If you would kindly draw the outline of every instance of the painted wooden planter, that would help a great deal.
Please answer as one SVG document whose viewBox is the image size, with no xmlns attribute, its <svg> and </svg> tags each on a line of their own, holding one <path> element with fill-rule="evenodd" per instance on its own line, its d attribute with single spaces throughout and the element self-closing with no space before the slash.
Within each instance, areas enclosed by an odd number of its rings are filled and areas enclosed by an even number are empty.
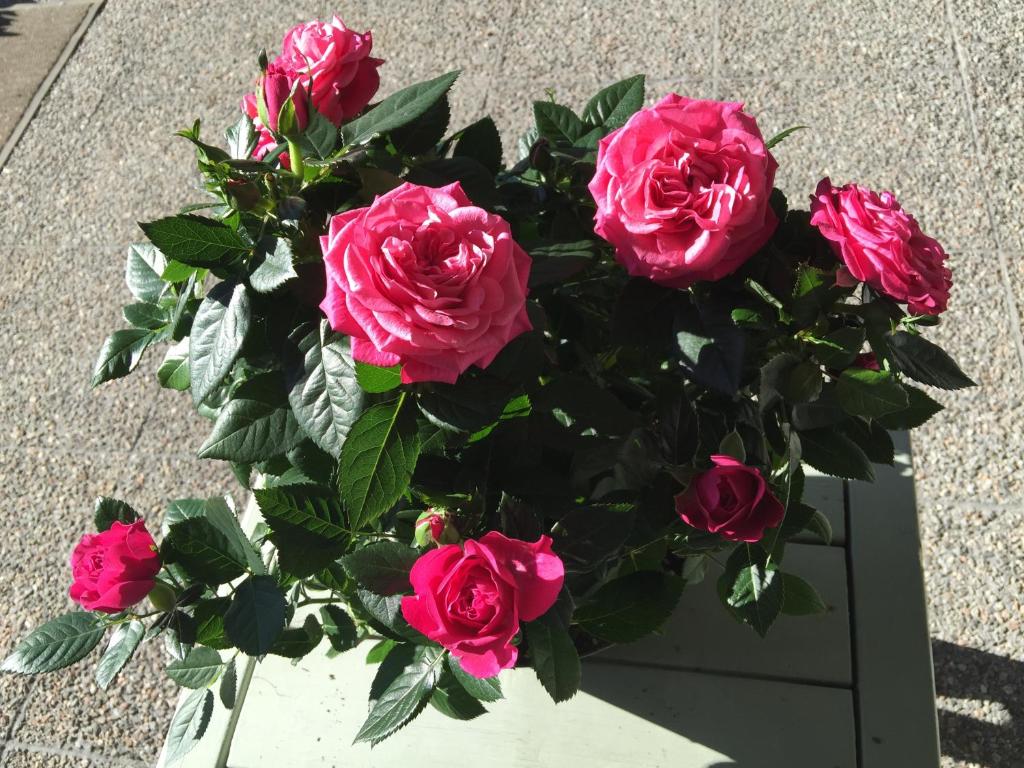
<svg viewBox="0 0 1024 768">
<path fill-rule="evenodd" d="M 606 651 L 585 661 L 582 690 L 569 702 L 554 706 L 529 669 L 510 670 L 501 675 L 506 698 L 489 706 L 489 713 L 469 723 L 451 720 L 429 707 L 411 725 L 375 748 L 350 743 L 366 714 L 366 698 L 376 667 L 366 664 L 362 647 L 329 660 L 325 644 L 295 665 L 283 658 L 248 659 L 240 669 L 238 702 L 230 713 L 217 702 L 207 734 L 180 764 L 184 768 L 259 768 L 443 766 L 447 768 L 534 768 L 541 766 L 716 768 L 934 768 L 939 760 L 934 692 L 909 449 L 907 435 L 898 435 L 896 468 L 879 467 L 876 484 L 848 483 L 821 476 L 808 477 L 807 500 L 829 516 L 835 535 L 832 544 L 796 543 L 787 548 L 787 568 L 813 582 L 833 609 L 823 617 L 780 618 L 765 641 L 731 619 L 713 595 L 715 572 L 687 591 L 663 635 Z"/>
</svg>

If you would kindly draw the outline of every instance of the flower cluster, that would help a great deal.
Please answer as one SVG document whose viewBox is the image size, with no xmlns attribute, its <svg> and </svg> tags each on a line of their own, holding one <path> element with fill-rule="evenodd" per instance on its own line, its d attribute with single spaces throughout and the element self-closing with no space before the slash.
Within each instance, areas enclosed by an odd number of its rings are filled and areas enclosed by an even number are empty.
<svg viewBox="0 0 1024 768">
<path fill-rule="evenodd" d="M 823 607 L 812 586 L 783 570 L 786 542 L 805 532 L 827 535 L 803 494 L 805 465 L 842 478 L 872 480 L 874 463 L 893 463 L 891 431 L 917 427 L 942 408 L 919 384 L 951 391 L 974 384 L 924 333 L 947 307 L 952 282 L 944 251 L 888 193 L 821 180 L 806 211 L 791 207 L 775 184 L 776 146 L 791 130 L 768 140 L 743 105 L 669 95 L 646 108 L 643 75 L 609 85 L 580 110 L 541 100 L 513 165 L 490 117 L 449 132 L 447 98 L 457 72 L 414 84 L 371 104 L 380 83 L 370 33 L 356 34 L 336 18 L 294 27 L 273 60 L 261 55 L 261 72 L 222 148 L 202 139 L 199 122 L 179 134 L 194 145 L 208 200 L 142 226 L 147 239 L 128 250 L 126 327 L 107 338 L 94 369 L 94 386 L 128 375 L 150 347 L 169 342 L 156 376 L 164 387 L 189 393 L 198 413 L 213 423 L 198 456 L 228 462 L 260 513 L 241 523 L 227 498 L 172 500 L 157 544 L 128 502 L 100 498 L 95 523 L 73 552 L 71 598 L 81 606 L 36 630 L 3 663 L 8 672 L 43 673 L 81 660 L 114 629 L 96 674 L 105 688 L 143 640 L 162 635 L 173 658 L 167 674 L 196 689 L 180 712 L 209 713 L 211 684 L 232 679 L 223 651 L 298 658 L 325 646 L 344 653 L 367 637 L 384 637 L 372 711 L 356 740 L 376 743 L 401 727 L 429 702 L 499 698 L 501 670 L 531 666 L 556 702 L 573 695 L 580 683 L 579 655 L 659 631 L 688 584 L 716 563 L 723 608 L 763 635 L 780 613 L 809 614 Z M 206 729 L 201 718 L 170 729 L 179 755 Z M 297 621 L 296 607 L 323 607 Z M 421 683 L 392 697 L 411 676 Z"/>
</svg>

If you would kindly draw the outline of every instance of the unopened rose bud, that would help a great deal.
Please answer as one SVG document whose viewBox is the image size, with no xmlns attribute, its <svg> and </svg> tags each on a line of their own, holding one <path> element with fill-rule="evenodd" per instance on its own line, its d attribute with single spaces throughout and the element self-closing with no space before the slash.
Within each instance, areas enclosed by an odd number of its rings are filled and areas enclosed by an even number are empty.
<svg viewBox="0 0 1024 768">
<path fill-rule="evenodd" d="M 148 598 L 153 607 L 160 611 L 168 611 L 173 610 L 176 604 L 177 595 L 171 587 L 163 582 L 158 580 L 148 594 Z"/>
<path fill-rule="evenodd" d="M 451 523 L 447 511 L 429 508 L 417 518 L 414 537 L 416 545 L 423 547 L 432 544 L 444 545 L 458 543 L 460 539 L 459 533 Z"/>
</svg>

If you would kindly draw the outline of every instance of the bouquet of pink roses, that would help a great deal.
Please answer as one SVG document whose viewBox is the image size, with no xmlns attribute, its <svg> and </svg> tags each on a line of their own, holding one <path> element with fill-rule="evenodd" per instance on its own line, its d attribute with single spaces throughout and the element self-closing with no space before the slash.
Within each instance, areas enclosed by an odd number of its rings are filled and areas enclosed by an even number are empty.
<svg viewBox="0 0 1024 768">
<path fill-rule="evenodd" d="M 643 75 L 610 85 L 577 111 L 541 100 L 512 167 L 490 117 L 450 133 L 448 97 L 458 73 L 445 74 L 371 103 L 380 82 L 370 34 L 355 34 L 336 18 L 290 29 L 276 58 L 261 57 L 258 83 L 222 146 L 206 143 L 198 122 L 179 134 L 194 145 L 208 199 L 142 226 L 148 241 L 130 246 L 125 275 L 134 300 L 123 309 L 127 325 L 106 339 L 95 368 L 94 385 L 129 374 L 151 346 L 169 344 L 156 376 L 166 388 L 185 391 L 212 428 L 198 455 L 228 462 L 257 505 L 260 519 L 244 529 L 227 499 L 178 499 L 167 505 L 159 545 L 129 502 L 102 497 L 95 507 L 95 527 L 73 550 L 71 598 L 81 606 L 31 632 L 2 665 L 9 672 L 35 674 L 80 662 L 110 633 L 95 674 L 105 688 L 145 640 L 163 638 L 171 678 L 194 691 L 177 713 L 169 757 L 181 757 L 206 728 L 217 684 L 226 707 L 234 702 L 236 655 L 301 657 L 326 644 L 334 655 L 372 638 L 371 659 L 381 662 L 358 741 L 379 742 L 407 723 L 428 702 L 449 716 L 469 720 L 501 696 L 500 671 L 529 665 L 556 702 L 572 697 L 580 683 L 580 656 L 656 632 L 711 559 L 725 562 L 718 586 L 724 608 L 763 636 L 780 613 L 809 614 L 827 609 L 811 585 L 783 569 L 786 542 L 806 530 L 828 539 L 828 520 L 803 500 L 804 464 L 842 478 L 872 480 L 872 464 L 894 461 L 889 431 L 917 427 L 942 408 L 918 384 L 953 390 L 973 383 L 921 330 L 938 323 L 952 285 L 944 251 L 888 193 L 821 180 L 806 210 L 792 209 L 775 185 L 775 147 L 791 130 L 767 141 L 742 105 L 667 95 L 646 109 Z"/>
</svg>

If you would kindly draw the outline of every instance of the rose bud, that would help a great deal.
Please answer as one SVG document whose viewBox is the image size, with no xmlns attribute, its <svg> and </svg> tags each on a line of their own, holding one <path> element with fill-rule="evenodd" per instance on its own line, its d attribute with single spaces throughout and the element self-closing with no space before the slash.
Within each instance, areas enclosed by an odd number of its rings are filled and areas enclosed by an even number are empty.
<svg viewBox="0 0 1024 768">
<path fill-rule="evenodd" d="M 116 613 L 141 601 L 154 588 L 161 563 L 154 541 L 141 519 L 128 524 L 116 520 L 108 530 L 95 534 L 86 534 L 74 548 L 70 561 L 73 579 L 69 592 L 71 599 L 87 610 Z"/>
<path fill-rule="evenodd" d="M 851 367 L 868 369 L 876 371 L 880 371 L 880 366 L 876 356 L 873 352 L 867 352 L 858 355 L 853 362 Z"/>
<path fill-rule="evenodd" d="M 262 77 L 261 82 L 269 129 L 285 135 L 301 133 L 309 123 L 309 99 L 307 91 L 301 81 L 293 81 L 286 73 L 279 72 L 273 63 L 270 69 Z"/>
<path fill-rule="evenodd" d="M 450 651 L 467 673 L 479 678 L 491 677 L 515 664 L 519 652 L 512 642 L 520 629 L 520 622 L 540 618 L 555 602 L 564 582 L 564 564 L 551 548 L 552 541 L 547 535 L 532 543 L 510 538 L 493 530 L 478 540 L 467 540 L 463 547 L 448 545 L 429 551 L 417 560 L 410 572 L 410 580 L 416 595 L 401 598 L 402 615 L 412 627 Z"/>
<path fill-rule="evenodd" d="M 417 546 L 423 547 L 433 544 L 441 545 L 458 543 L 460 539 L 459 533 L 452 523 L 446 510 L 441 510 L 429 508 L 416 519 L 414 534 L 414 539 Z"/>
<path fill-rule="evenodd" d="M 781 525 L 785 511 L 784 507 L 772 493 L 759 470 L 748 466 L 730 456 L 716 455 L 711 457 L 714 467 L 695 476 L 684 491 L 675 497 L 676 512 L 685 523 L 700 530 L 716 534 L 733 541 L 756 542 L 763 537 L 765 529 Z"/>
</svg>

